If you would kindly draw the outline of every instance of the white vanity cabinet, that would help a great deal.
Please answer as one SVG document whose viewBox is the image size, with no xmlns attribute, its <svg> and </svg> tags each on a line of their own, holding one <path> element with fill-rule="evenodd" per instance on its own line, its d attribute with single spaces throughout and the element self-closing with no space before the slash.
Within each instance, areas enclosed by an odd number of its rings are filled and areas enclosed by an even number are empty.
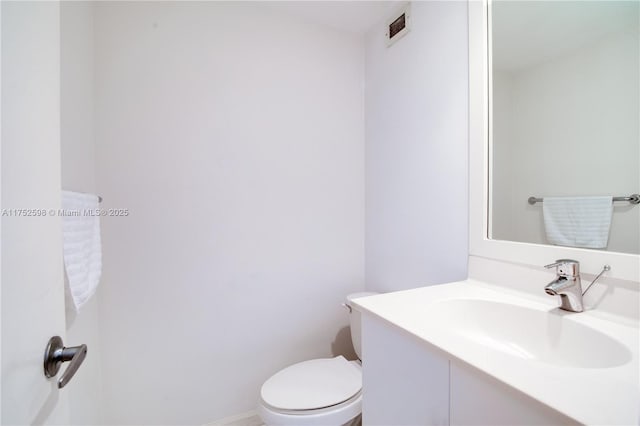
<svg viewBox="0 0 640 426">
<path fill-rule="evenodd" d="M 503 425 L 507 426 L 528 425 L 576 425 L 580 423 L 546 406 L 471 366 L 452 359 L 449 363 L 450 391 L 450 425 Z M 548 384 L 553 387 L 553 382 Z"/>
<path fill-rule="evenodd" d="M 374 315 L 364 313 L 362 327 L 363 363 L 363 426 L 373 426 L 459 425 L 569 425 L 578 423 L 461 361 L 448 358 L 447 353 Z M 551 388 L 555 383 L 548 383 Z"/>
<path fill-rule="evenodd" d="M 426 344 L 402 330 L 373 315 L 364 313 L 362 318 L 363 388 L 363 425 L 397 426 L 408 425 L 449 425 L 449 361 L 444 355 L 428 348 Z"/>
</svg>

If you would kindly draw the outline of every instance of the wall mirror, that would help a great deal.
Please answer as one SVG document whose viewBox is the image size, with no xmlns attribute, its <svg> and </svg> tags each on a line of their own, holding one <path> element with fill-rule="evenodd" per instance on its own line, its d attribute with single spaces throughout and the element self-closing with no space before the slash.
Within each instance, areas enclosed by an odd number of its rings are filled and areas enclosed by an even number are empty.
<svg viewBox="0 0 640 426">
<path fill-rule="evenodd" d="M 638 69 L 640 47 L 638 42 L 639 2 L 596 1 L 584 2 L 474 0 L 469 2 L 469 53 L 470 255 L 540 267 L 562 257 L 580 260 L 583 274 L 598 274 L 605 263 L 611 265 L 610 277 L 640 282 L 639 231 L 640 205 L 616 202 L 607 249 L 578 248 L 549 244 L 545 237 L 542 214 L 543 203 L 528 204 L 528 198 L 605 195 L 624 196 L 640 192 L 640 181 Z M 525 69 L 546 78 L 564 76 L 564 80 L 516 81 Z M 514 90 L 525 93 L 535 101 L 526 105 L 523 99 L 515 100 Z M 593 74 L 601 75 L 600 82 L 586 81 Z M 589 44 L 601 46 L 597 52 L 590 52 Z M 612 66 L 614 58 L 622 61 L 623 66 Z M 606 77 L 601 76 L 607 69 L 613 72 Z M 625 242 L 615 242 L 621 233 Z M 616 86 L 624 81 L 626 88 Z M 568 126 L 577 122 L 582 126 Z"/>
<path fill-rule="evenodd" d="M 564 210 L 566 200 L 551 197 L 613 196 L 622 198 L 640 193 L 640 1 L 524 1 L 494 0 L 488 3 L 487 18 L 488 25 L 489 181 L 489 212 L 488 235 L 489 239 L 541 244 L 552 244 L 636 254 L 640 253 L 640 205 L 624 200 L 614 202 L 602 211 L 591 205 L 581 205 Z M 610 222 L 608 236 L 600 230 L 609 217 Z M 593 241 L 599 231 L 600 243 Z M 593 198 L 576 202 L 591 203 Z M 557 230 L 554 226 L 570 228 Z M 553 232 L 568 233 L 558 236 Z"/>
</svg>

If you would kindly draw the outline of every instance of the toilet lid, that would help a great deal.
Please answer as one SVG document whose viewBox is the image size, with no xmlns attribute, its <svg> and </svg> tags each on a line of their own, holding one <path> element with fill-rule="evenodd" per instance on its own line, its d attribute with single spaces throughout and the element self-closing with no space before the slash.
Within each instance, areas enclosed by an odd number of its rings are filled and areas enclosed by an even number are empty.
<svg viewBox="0 0 640 426">
<path fill-rule="evenodd" d="M 280 371 L 267 380 L 263 385 L 261 391 L 261 396 L 264 402 L 275 408 L 285 410 L 309 410 L 323 408 L 342 403 L 355 395 L 360 391 L 362 386 L 361 369 L 341 356 L 329 359 L 316 359 L 295 364 Z"/>
</svg>

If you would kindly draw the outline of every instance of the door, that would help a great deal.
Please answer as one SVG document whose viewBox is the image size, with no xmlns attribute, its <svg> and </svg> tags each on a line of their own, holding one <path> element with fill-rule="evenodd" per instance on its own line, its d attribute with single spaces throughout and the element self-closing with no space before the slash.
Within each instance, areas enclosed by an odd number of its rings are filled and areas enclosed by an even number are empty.
<svg viewBox="0 0 640 426">
<path fill-rule="evenodd" d="M 1 322 L 2 353 L 1 414 L 2 424 L 68 424 L 68 406 L 64 389 L 58 390 L 56 379 L 45 379 L 43 371 L 43 353 L 49 338 L 55 335 L 64 336 L 65 328 L 61 220 L 57 215 L 60 204 L 60 33 L 59 3 L 55 2 L 0 2 L 2 63 L 1 68 L 1 234 Z"/>
</svg>

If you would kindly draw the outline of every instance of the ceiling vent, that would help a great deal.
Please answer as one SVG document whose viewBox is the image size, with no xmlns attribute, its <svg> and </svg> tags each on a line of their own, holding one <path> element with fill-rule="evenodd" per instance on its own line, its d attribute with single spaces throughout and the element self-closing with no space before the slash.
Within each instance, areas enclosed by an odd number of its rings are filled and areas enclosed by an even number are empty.
<svg viewBox="0 0 640 426">
<path fill-rule="evenodd" d="M 387 46 L 391 46 L 410 31 L 411 25 L 411 3 L 406 3 L 401 9 L 397 10 L 387 22 L 386 32 L 385 37 L 387 41 Z"/>
</svg>

